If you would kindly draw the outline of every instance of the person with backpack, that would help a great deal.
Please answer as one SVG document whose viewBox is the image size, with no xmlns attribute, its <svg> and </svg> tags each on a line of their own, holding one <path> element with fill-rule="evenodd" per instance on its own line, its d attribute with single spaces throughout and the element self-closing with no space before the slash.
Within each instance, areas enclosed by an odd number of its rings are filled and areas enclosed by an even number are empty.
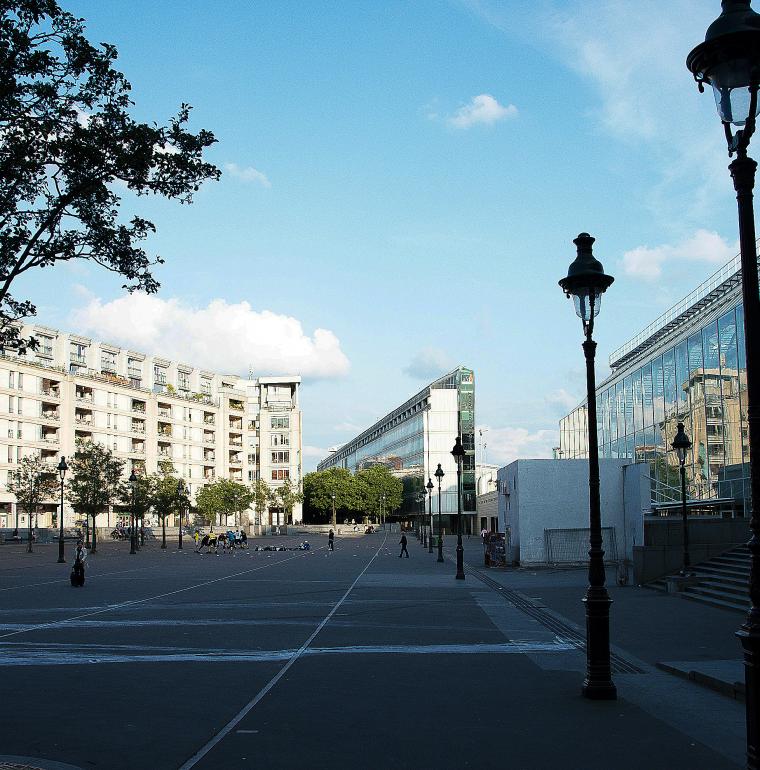
<svg viewBox="0 0 760 770">
<path fill-rule="evenodd" d="M 329 530 L 328 539 L 328 550 L 330 551 L 334 551 L 334 533 L 332 529 Z"/>
<path fill-rule="evenodd" d="M 402 533 L 401 539 L 400 539 L 399 543 L 401 546 L 401 553 L 399 554 L 399 558 L 403 558 L 401 557 L 405 554 L 408 559 L 409 555 L 407 548 L 407 540 L 406 535 Z"/>
<path fill-rule="evenodd" d="M 72 587 L 83 587 L 85 580 L 85 568 L 84 564 L 88 554 L 87 550 L 84 546 L 83 541 L 79 539 L 75 551 L 75 557 L 70 579 Z"/>
</svg>

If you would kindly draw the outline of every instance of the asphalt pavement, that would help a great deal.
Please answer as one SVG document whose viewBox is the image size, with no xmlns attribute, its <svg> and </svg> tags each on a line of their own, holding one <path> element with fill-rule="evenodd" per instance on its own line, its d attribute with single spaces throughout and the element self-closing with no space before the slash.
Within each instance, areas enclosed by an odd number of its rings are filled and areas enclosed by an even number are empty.
<svg viewBox="0 0 760 770">
<path fill-rule="evenodd" d="M 215 556 L 170 547 L 162 552 L 155 542 L 134 556 L 125 543 L 104 543 L 89 560 L 86 586 L 76 590 L 68 584 L 69 565 L 56 565 L 57 546 L 41 546 L 30 556 L 16 546 L 0 547 L 0 754 L 40 767 L 192 769 L 233 768 L 522 768 L 716 770 L 741 767 L 744 749 L 744 704 L 657 669 L 661 660 L 738 657 L 737 616 L 633 587 L 613 589 L 612 628 L 618 701 L 590 703 L 579 695 L 586 661 L 582 646 L 582 571 L 476 571 L 480 553 L 476 540 L 466 543 L 467 580 L 456 582 L 451 561 L 440 564 L 411 537 L 409 559 L 398 559 L 397 536 L 379 534 L 338 538 L 335 552 L 328 553 L 325 538 L 311 538 L 311 551 L 245 551 Z M 295 546 L 301 537 L 253 539 L 249 544 Z"/>
</svg>

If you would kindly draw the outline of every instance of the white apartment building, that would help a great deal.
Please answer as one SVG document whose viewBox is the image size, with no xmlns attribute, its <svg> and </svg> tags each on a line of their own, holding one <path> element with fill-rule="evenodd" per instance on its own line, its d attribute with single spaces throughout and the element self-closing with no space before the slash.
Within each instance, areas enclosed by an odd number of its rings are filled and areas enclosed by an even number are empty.
<svg viewBox="0 0 760 770">
<path fill-rule="evenodd" d="M 77 439 L 93 440 L 104 445 L 125 461 L 125 475 L 157 472 L 162 461 L 171 460 L 176 474 L 184 479 L 192 501 L 203 484 L 221 477 L 247 483 L 262 478 L 272 487 L 279 487 L 287 479 L 300 488 L 302 473 L 302 421 L 299 403 L 300 376 L 262 377 L 247 380 L 234 375 L 224 375 L 187 364 L 93 340 L 83 336 L 36 325 L 25 325 L 21 334 L 37 338 L 39 347 L 22 355 L 7 351 L 0 355 L 0 527 L 29 526 L 24 513 L 16 508 L 15 498 L 7 489 L 8 476 L 23 456 L 37 454 L 54 470 L 62 456 L 72 457 Z M 287 524 L 284 513 L 273 506 L 264 512 L 249 511 L 249 524 Z M 51 526 L 60 501 L 48 500 L 34 523 L 39 527 Z M 118 506 L 98 516 L 97 526 L 111 527 L 124 512 Z M 64 526 L 71 526 L 78 516 L 64 503 Z M 292 512 L 295 522 L 302 518 L 300 504 Z"/>
</svg>

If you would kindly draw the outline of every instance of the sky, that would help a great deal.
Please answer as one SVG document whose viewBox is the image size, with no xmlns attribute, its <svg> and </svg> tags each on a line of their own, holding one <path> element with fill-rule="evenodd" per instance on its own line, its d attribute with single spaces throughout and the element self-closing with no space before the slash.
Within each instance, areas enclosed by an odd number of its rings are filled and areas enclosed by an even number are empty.
<svg viewBox="0 0 760 770">
<path fill-rule="evenodd" d="M 459 363 L 476 370 L 476 422 L 487 448 L 478 457 L 501 464 L 522 457 L 548 457 L 558 442 L 558 420 L 583 398 L 585 387 L 581 323 L 557 284 L 576 254 L 572 240 L 583 230 L 596 237 L 595 254 L 614 277 L 596 324 L 599 380 L 606 375 L 609 355 L 738 252 L 736 208 L 723 135 L 711 94 L 699 94 L 684 61 L 721 9 L 718 0 L 429 0 L 403 1 L 205 0 L 60 0 L 62 6 L 86 20 L 89 40 L 116 44 L 119 67 L 131 83 L 137 119 L 166 123 L 184 101 L 193 107 L 190 128 L 212 130 L 218 139 L 207 155 L 223 172 L 222 179 L 204 186 L 191 206 L 155 199 L 124 200 L 124 214 L 148 216 L 159 229 L 146 246 L 167 261 L 155 272 L 162 288 L 156 296 L 125 296 L 117 277 L 82 263 L 56 267 L 20 281 L 15 290 L 38 303 L 38 321 L 227 373 L 303 375 L 304 470 Z"/>
</svg>

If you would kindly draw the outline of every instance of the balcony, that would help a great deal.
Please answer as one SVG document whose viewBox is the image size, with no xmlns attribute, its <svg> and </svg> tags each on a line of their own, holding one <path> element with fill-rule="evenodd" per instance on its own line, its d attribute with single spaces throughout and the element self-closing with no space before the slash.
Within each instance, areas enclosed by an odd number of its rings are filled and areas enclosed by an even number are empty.
<svg viewBox="0 0 760 770">
<path fill-rule="evenodd" d="M 212 452 L 207 452 L 205 453 L 204 454 L 204 462 L 213 463 L 215 462 L 215 454 Z"/>
<path fill-rule="evenodd" d="M 145 446 L 144 442 L 137 442 L 133 441 L 131 448 L 131 453 L 136 454 L 145 454 Z"/>
<path fill-rule="evenodd" d="M 242 432 L 243 428 L 243 424 L 242 419 L 238 418 L 232 418 L 232 416 L 229 420 L 229 429 L 235 431 Z"/>
<path fill-rule="evenodd" d="M 117 370 L 115 362 L 105 360 L 101 360 L 101 373 L 106 374 L 116 374 Z"/>
<path fill-rule="evenodd" d="M 172 432 L 170 428 L 170 427 L 162 430 L 160 427 L 158 431 L 159 437 L 164 437 L 162 438 L 168 439 L 172 437 Z"/>
<path fill-rule="evenodd" d="M 203 442 L 207 444 L 215 444 L 215 434 L 213 433 L 208 432 L 204 432 L 203 437 Z"/>
<path fill-rule="evenodd" d="M 229 464 L 232 465 L 242 466 L 243 462 L 242 457 L 239 453 L 230 453 L 229 458 Z"/>
<path fill-rule="evenodd" d="M 146 402 L 142 401 L 133 400 L 131 408 L 133 412 L 138 413 L 145 414 L 146 410 Z"/>
<path fill-rule="evenodd" d="M 60 414 L 58 410 L 43 410 L 41 413 L 41 417 L 43 420 L 56 422 L 60 421 Z"/>
<path fill-rule="evenodd" d="M 170 450 L 169 449 L 165 449 L 159 448 L 157 453 L 159 457 L 167 458 L 171 458 L 172 454 Z"/>
<path fill-rule="evenodd" d="M 145 425 L 144 421 L 133 421 L 131 427 L 131 432 L 140 433 L 145 433 Z"/>
<path fill-rule="evenodd" d="M 129 366 L 127 372 L 128 370 L 128 376 L 133 378 L 142 379 L 142 369 Z"/>
<path fill-rule="evenodd" d="M 36 351 L 34 351 L 37 356 L 43 358 L 49 359 L 53 359 L 54 355 L 52 346 L 39 346 Z"/>
<path fill-rule="evenodd" d="M 84 355 L 71 352 L 70 355 L 70 362 L 79 365 L 86 365 L 86 358 Z"/>
<path fill-rule="evenodd" d="M 213 481 L 216 477 L 214 473 L 213 472 L 211 473 L 204 473 L 204 479 L 207 481 Z"/>
<path fill-rule="evenodd" d="M 169 409 L 159 409 L 158 412 L 158 416 L 163 418 L 170 419 L 172 418 L 171 410 Z"/>
<path fill-rule="evenodd" d="M 241 447 L 244 445 L 243 444 L 242 440 L 230 438 L 229 443 L 230 446 L 237 447 Z"/>
<path fill-rule="evenodd" d="M 54 432 L 43 432 L 41 437 L 41 441 L 48 444 L 58 444 L 59 440 L 58 431 Z"/>
<path fill-rule="evenodd" d="M 93 400 L 93 393 L 91 388 L 77 387 L 76 392 L 76 399 L 79 401 L 87 402 L 91 403 Z"/>
<path fill-rule="evenodd" d="M 229 408 L 233 410 L 240 411 L 244 411 L 244 406 L 243 402 L 238 400 L 230 399 L 229 402 Z"/>
<path fill-rule="evenodd" d="M 56 399 L 60 399 L 60 383 L 46 378 L 43 378 L 41 383 L 40 394 L 49 398 Z"/>
<path fill-rule="evenodd" d="M 210 425 L 214 425 L 215 423 L 215 415 L 211 413 L 205 413 L 204 411 L 204 415 L 203 419 L 204 423 Z"/>
</svg>

